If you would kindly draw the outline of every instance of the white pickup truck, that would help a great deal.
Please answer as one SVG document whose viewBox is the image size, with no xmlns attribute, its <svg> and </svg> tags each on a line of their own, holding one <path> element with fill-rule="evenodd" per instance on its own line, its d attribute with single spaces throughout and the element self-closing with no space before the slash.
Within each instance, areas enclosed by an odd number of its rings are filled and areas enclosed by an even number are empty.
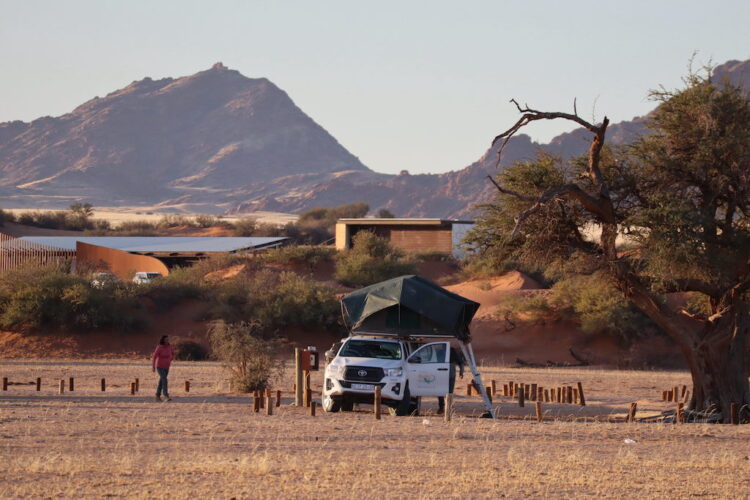
<svg viewBox="0 0 750 500">
<path fill-rule="evenodd" d="M 450 342 L 446 341 L 424 343 L 407 341 L 393 337 L 361 336 L 354 335 L 346 339 L 336 355 L 325 369 L 322 399 L 325 412 L 351 411 L 355 403 L 372 403 L 375 386 L 381 387 L 381 403 L 395 409 L 397 415 L 409 415 L 418 411 L 419 397 L 426 396 L 437 397 L 446 395 L 450 389 L 450 379 L 452 375 Z"/>
</svg>

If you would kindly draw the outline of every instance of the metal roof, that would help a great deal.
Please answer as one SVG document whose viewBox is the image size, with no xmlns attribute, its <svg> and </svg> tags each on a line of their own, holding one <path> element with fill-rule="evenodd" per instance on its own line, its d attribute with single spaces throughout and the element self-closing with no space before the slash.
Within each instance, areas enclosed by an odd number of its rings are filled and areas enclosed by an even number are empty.
<svg viewBox="0 0 750 500">
<path fill-rule="evenodd" d="M 278 245 L 288 238 L 280 237 L 155 237 L 138 236 L 134 237 L 118 236 L 85 237 L 71 236 L 45 236 L 35 237 L 23 236 L 22 240 L 48 246 L 70 250 L 76 250 L 76 242 L 80 242 L 128 252 L 168 252 L 172 253 L 223 252 L 230 252 L 242 250 L 264 248 Z"/>
<path fill-rule="evenodd" d="M 337 223 L 348 225 L 434 225 L 438 226 L 442 225 L 463 224 L 474 224 L 474 221 L 446 219 L 434 218 L 340 218 Z"/>
</svg>

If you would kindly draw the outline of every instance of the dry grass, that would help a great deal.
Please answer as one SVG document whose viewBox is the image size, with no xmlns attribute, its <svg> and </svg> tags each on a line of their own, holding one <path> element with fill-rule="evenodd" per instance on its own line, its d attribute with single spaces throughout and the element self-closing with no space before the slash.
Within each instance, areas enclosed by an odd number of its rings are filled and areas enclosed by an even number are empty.
<svg viewBox="0 0 750 500">
<path fill-rule="evenodd" d="M 39 375 L 44 381 L 42 393 L 35 393 L 33 385 L 11 385 L 8 392 L 0 394 L 0 445 L 3 466 L 0 470 L 0 497 L 266 498 L 311 496 L 372 498 L 561 497 L 746 497 L 750 492 L 750 426 L 631 424 L 580 421 L 582 415 L 600 418 L 621 417 L 632 400 L 651 413 L 669 407 L 655 398 L 660 389 L 689 381 L 686 372 L 624 372 L 589 369 L 517 370 L 506 368 L 485 368 L 485 380 L 537 382 L 549 386 L 583 381 L 590 404 L 583 409 L 566 405 L 545 405 L 550 420 L 540 425 L 532 420 L 532 405 L 520 410 L 506 401 L 500 401 L 500 421 L 472 418 L 479 410 L 478 398 L 458 397 L 458 415 L 451 424 L 432 414 L 434 404 L 425 405 L 426 417 L 373 419 L 368 406 L 349 414 L 321 414 L 312 419 L 301 409 L 289 406 L 289 376 L 281 388 L 287 389 L 282 407 L 272 416 L 252 413 L 248 397 L 227 394 L 223 371 L 216 363 L 178 363 L 170 373 L 174 402 L 160 404 L 152 401 L 153 377 L 146 363 L 102 361 L 1 361 L 0 374 L 15 382 L 31 382 Z M 76 392 L 57 395 L 58 379 L 76 376 Z M 141 395 L 129 396 L 127 387 L 134 376 L 141 379 Z M 108 392 L 99 392 L 100 377 L 108 378 Z M 191 392 L 185 395 L 182 381 L 192 379 Z M 636 440 L 636 444 L 624 444 L 625 438 Z"/>
</svg>

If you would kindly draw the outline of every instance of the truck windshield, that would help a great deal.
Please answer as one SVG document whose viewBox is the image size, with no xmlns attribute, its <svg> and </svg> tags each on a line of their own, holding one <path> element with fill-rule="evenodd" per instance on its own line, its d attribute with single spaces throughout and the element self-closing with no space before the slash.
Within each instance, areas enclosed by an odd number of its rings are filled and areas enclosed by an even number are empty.
<svg viewBox="0 0 750 500">
<path fill-rule="evenodd" d="M 396 360 L 402 357 L 400 344 L 395 342 L 383 342 L 360 340 L 349 340 L 343 347 L 339 353 L 339 356 L 347 357 L 361 357 Z"/>
</svg>

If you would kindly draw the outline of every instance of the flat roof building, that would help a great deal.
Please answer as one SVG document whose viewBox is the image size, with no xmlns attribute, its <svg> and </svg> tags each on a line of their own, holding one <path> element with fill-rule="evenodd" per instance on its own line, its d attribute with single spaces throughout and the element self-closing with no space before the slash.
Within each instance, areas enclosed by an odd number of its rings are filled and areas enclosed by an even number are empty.
<svg viewBox="0 0 750 500">
<path fill-rule="evenodd" d="M 474 225 L 473 221 L 430 218 L 347 218 L 337 220 L 335 237 L 337 249 L 342 250 L 351 248 L 353 238 L 359 231 L 369 231 L 390 241 L 392 245 L 411 253 L 434 252 L 441 252 L 459 258 L 463 256 L 461 242 L 468 230 Z"/>
</svg>

